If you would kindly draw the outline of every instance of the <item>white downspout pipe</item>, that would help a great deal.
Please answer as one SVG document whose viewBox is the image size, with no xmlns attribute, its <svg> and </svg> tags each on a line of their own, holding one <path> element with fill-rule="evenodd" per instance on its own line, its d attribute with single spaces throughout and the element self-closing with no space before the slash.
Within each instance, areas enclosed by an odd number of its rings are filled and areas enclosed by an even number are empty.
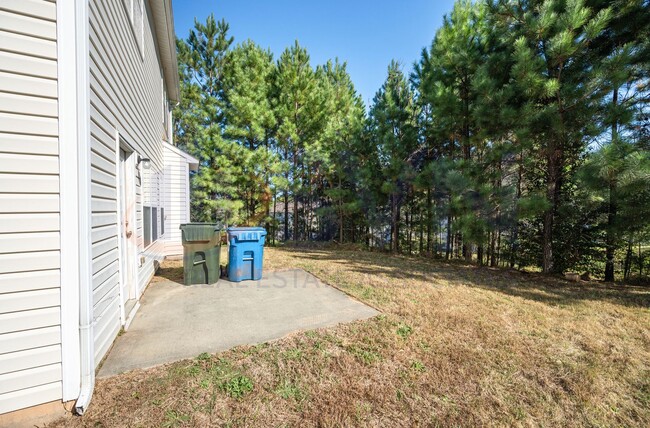
<svg viewBox="0 0 650 428">
<path fill-rule="evenodd" d="M 79 180 L 78 184 L 79 206 L 79 305 L 80 366 L 81 374 L 80 394 L 75 404 L 76 414 L 83 415 L 89 406 L 94 389 L 95 379 L 95 369 L 93 317 L 92 272 L 92 256 L 90 232 L 91 228 L 91 199 L 90 176 L 91 170 L 89 119 L 90 121 L 89 102 L 89 25 L 88 0 L 75 0 L 76 38 L 77 86 L 77 139 Z"/>
</svg>

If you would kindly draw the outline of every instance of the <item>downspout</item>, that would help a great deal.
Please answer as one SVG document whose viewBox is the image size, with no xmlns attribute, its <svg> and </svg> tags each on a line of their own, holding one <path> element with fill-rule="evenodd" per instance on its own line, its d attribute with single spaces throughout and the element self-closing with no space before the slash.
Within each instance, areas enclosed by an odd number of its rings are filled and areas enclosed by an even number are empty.
<svg viewBox="0 0 650 428">
<path fill-rule="evenodd" d="M 88 408 L 93 393 L 95 381 L 95 367 L 93 321 L 92 268 L 92 255 L 90 234 L 91 226 L 91 201 L 90 176 L 91 170 L 89 127 L 90 114 L 89 109 L 89 28 L 88 0 L 75 0 L 76 40 L 77 102 L 77 139 L 79 180 L 78 184 L 79 206 L 79 325 L 81 383 L 79 396 L 75 404 L 75 410 L 78 415 L 83 415 Z"/>
</svg>

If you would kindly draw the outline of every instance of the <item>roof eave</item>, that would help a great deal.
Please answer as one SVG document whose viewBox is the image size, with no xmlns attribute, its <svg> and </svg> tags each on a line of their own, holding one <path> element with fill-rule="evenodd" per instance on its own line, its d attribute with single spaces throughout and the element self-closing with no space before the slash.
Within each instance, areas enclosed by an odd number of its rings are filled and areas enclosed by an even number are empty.
<svg viewBox="0 0 650 428">
<path fill-rule="evenodd" d="M 174 27 L 172 3 L 171 0 L 150 0 L 149 3 L 153 13 L 154 23 L 159 54 L 160 55 L 164 78 L 167 89 L 167 96 L 170 101 L 177 102 L 180 100 L 180 93 L 177 58 L 176 53 L 176 37 Z"/>
</svg>

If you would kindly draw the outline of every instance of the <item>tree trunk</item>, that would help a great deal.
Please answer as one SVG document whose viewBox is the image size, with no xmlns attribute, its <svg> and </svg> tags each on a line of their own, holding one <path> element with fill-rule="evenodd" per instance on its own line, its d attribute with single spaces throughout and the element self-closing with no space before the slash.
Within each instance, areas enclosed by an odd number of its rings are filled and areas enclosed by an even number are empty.
<svg viewBox="0 0 650 428">
<path fill-rule="evenodd" d="M 644 261 L 642 255 L 642 248 L 641 241 L 639 241 L 638 246 L 638 258 L 639 276 L 642 277 L 643 275 L 643 267 Z"/>
<path fill-rule="evenodd" d="M 549 273 L 555 270 L 553 255 L 553 233 L 555 217 L 559 202 L 559 194 L 561 185 L 562 151 L 553 143 L 547 152 L 547 183 L 546 196 L 551 206 L 544 212 L 543 231 L 543 259 L 542 268 L 544 273 Z"/>
<path fill-rule="evenodd" d="M 447 219 L 447 233 L 446 252 L 445 257 L 448 261 L 453 253 L 452 232 L 451 225 L 452 221 L 451 214 L 448 214 Z"/>
<path fill-rule="evenodd" d="M 339 239 L 341 243 L 344 243 L 344 229 L 343 220 L 344 222 L 343 215 L 343 203 L 341 195 L 342 195 L 341 191 L 342 187 L 342 180 L 340 174 L 339 176 L 339 210 Z"/>
<path fill-rule="evenodd" d="M 624 278 L 625 280 L 629 280 L 631 272 L 632 256 L 632 242 L 631 238 L 628 242 L 628 246 L 627 248 L 626 255 L 624 263 Z"/>
<path fill-rule="evenodd" d="M 500 263 L 501 241 L 501 230 L 500 227 L 498 231 L 497 244 L 497 250 L 496 263 L 497 267 Z"/>
<path fill-rule="evenodd" d="M 288 215 L 289 211 L 288 204 L 288 187 L 284 192 L 284 236 L 283 240 L 286 242 L 289 238 L 289 222 Z M 285 174 L 286 184 L 289 185 L 289 170 Z M 288 159 L 288 149 L 285 149 L 285 159 Z"/>
<path fill-rule="evenodd" d="M 275 187 L 274 186 L 273 193 L 273 215 L 271 225 L 273 232 L 271 238 L 273 246 L 276 242 L 277 227 L 276 229 L 277 219 L 276 211 L 277 205 L 277 192 Z"/>
<path fill-rule="evenodd" d="M 424 250 L 424 228 L 423 213 L 420 205 L 418 220 L 419 218 L 419 254 L 422 255 Z"/>
<path fill-rule="evenodd" d="M 392 252 L 399 252 L 399 225 L 400 209 L 399 205 L 397 201 L 397 197 L 394 193 L 391 197 L 392 212 L 391 219 L 391 227 L 392 235 L 391 240 Z"/>
<path fill-rule="evenodd" d="M 294 241 L 299 241 L 298 218 L 298 190 L 299 181 L 297 176 L 298 172 L 298 160 L 297 153 L 295 150 L 293 155 L 294 159 L 294 180 L 293 215 L 293 235 L 292 237 Z"/>
<path fill-rule="evenodd" d="M 284 241 L 286 242 L 289 238 L 289 222 L 288 215 L 289 211 L 288 204 L 289 206 L 288 197 L 288 190 L 285 190 L 284 195 Z"/>
<path fill-rule="evenodd" d="M 427 237 L 426 242 L 426 251 L 430 254 L 432 250 L 431 245 L 432 221 L 432 203 L 431 188 L 429 185 L 427 188 L 427 204 L 426 227 L 426 233 Z"/>
<path fill-rule="evenodd" d="M 543 263 L 542 267 L 544 273 L 549 273 L 553 268 L 552 238 L 553 216 L 553 210 L 551 206 L 544 214 L 543 237 Z"/>
<path fill-rule="evenodd" d="M 515 207 L 514 224 L 513 231 L 510 244 L 510 269 L 514 268 L 517 260 L 516 255 L 518 248 L 518 238 L 519 222 L 517 210 L 517 204 L 521 197 L 522 193 L 523 165 L 523 160 L 524 154 L 522 149 L 519 155 L 519 163 L 518 168 L 516 188 Z"/>
<path fill-rule="evenodd" d="M 411 230 L 413 229 L 412 225 L 413 219 L 412 217 L 413 213 L 411 210 L 411 208 L 407 206 L 406 215 L 406 243 L 408 246 L 410 256 L 413 252 L 413 248 L 411 242 Z"/>
<path fill-rule="evenodd" d="M 616 196 L 617 190 L 617 176 L 609 177 L 608 184 L 609 184 L 608 193 L 608 216 L 607 221 L 606 246 L 605 281 L 614 282 L 614 260 L 616 244 L 616 234 L 614 228 L 615 220 L 617 212 Z M 618 136 L 617 122 L 615 118 L 611 127 L 611 144 L 617 144 Z M 618 88 L 615 88 L 613 92 L 612 104 L 616 107 L 618 96 Z"/>
<path fill-rule="evenodd" d="M 490 259 L 489 263 L 491 267 L 495 267 L 497 263 L 496 260 L 496 238 L 497 234 L 493 232 L 491 233 L 490 242 Z"/>
</svg>

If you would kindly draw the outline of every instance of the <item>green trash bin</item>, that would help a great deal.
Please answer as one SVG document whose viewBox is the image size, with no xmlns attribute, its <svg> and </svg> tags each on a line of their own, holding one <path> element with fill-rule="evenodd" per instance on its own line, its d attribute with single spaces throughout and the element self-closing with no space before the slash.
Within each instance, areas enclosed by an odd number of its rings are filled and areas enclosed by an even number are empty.
<svg viewBox="0 0 650 428">
<path fill-rule="evenodd" d="M 201 284 L 212 284 L 217 282 L 220 276 L 221 229 L 220 225 L 212 223 L 188 223 L 179 225 L 182 232 L 184 279 L 184 285 Z"/>
</svg>

